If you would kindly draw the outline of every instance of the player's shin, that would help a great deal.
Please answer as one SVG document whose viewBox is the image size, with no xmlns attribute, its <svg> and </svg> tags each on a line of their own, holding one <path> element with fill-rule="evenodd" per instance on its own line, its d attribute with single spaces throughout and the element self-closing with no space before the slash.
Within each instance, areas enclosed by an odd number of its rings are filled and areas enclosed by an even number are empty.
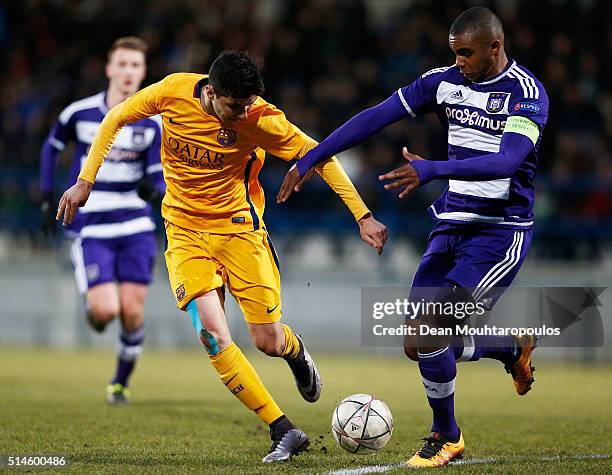
<svg viewBox="0 0 612 475">
<path fill-rule="evenodd" d="M 233 341 L 230 345 L 214 354 L 209 353 L 211 363 L 219 374 L 220 378 L 229 391 L 241 401 L 245 406 L 253 411 L 268 425 L 280 418 L 284 414 L 266 389 L 253 367 Z"/>
<path fill-rule="evenodd" d="M 129 396 L 128 381 L 134 369 L 137 360 L 142 351 L 142 347 L 144 339 L 144 323 L 141 326 L 131 331 L 122 328 L 119 338 L 119 345 L 116 370 L 115 374 L 111 382 L 107 387 L 107 391 L 106 398 L 108 403 L 114 405 L 122 405 L 128 402 Z"/>
<path fill-rule="evenodd" d="M 128 331 L 122 328 L 119 338 L 119 347 L 116 372 L 111 384 L 120 384 L 126 388 L 128 385 L 128 380 L 135 366 L 136 362 L 142 351 L 145 333 L 144 324 L 132 331 Z"/>
<path fill-rule="evenodd" d="M 229 337 L 222 341 L 218 341 L 214 334 L 203 327 L 196 301 L 189 302 L 186 309 L 193 325 L 210 358 L 211 363 L 219 375 L 221 380 L 231 393 L 235 396 L 248 408 L 253 411 L 268 425 L 280 418 L 284 414 L 266 389 L 253 367 L 241 351 Z"/>
<path fill-rule="evenodd" d="M 419 351 L 419 368 L 429 404 L 433 412 L 433 422 L 431 431 L 443 434 L 450 440 L 456 440 L 459 436 L 459 429 L 454 418 L 454 395 L 456 372 L 456 361 L 451 349 L 448 347 L 425 353 Z"/>
</svg>

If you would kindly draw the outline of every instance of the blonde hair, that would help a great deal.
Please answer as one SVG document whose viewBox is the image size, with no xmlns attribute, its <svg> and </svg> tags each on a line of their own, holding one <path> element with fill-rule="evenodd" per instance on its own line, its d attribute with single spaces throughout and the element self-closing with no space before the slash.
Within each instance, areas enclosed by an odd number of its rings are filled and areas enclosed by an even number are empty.
<svg viewBox="0 0 612 475">
<path fill-rule="evenodd" d="M 148 45 L 145 41 L 138 37 L 132 36 L 128 36 L 124 37 L 121 37 L 115 40 L 108 51 L 107 60 L 110 61 L 113 53 L 118 49 L 122 48 L 140 51 L 146 56 L 148 49 Z"/>
</svg>

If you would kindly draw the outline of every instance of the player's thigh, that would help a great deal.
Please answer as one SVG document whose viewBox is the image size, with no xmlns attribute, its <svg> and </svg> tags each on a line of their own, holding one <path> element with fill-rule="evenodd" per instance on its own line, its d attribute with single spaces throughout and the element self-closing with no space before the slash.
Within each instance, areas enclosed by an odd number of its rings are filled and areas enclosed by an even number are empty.
<svg viewBox="0 0 612 475">
<path fill-rule="evenodd" d="M 123 237 L 117 240 L 117 252 L 115 261 L 117 280 L 122 283 L 127 282 L 147 285 L 151 283 L 157 251 L 156 237 L 153 232 L 145 232 Z"/>
<path fill-rule="evenodd" d="M 488 308 L 492 308 L 507 287 L 509 287 L 518 273 L 525 258 L 532 239 L 532 231 L 500 228 L 487 228 L 467 233 L 457 244 L 457 261 L 455 266 L 449 274 L 449 280 L 454 282 L 468 291 L 475 302 L 481 301 L 485 302 Z"/>
<path fill-rule="evenodd" d="M 116 252 L 115 241 L 112 239 L 76 238 L 71 245 L 71 258 L 75 271 L 75 277 L 79 291 L 83 295 L 88 294 L 88 290 L 98 285 L 116 280 L 115 265 Z"/>
<path fill-rule="evenodd" d="M 251 232 L 226 235 L 215 235 L 214 252 L 226 271 L 228 288 L 239 304 L 247 322 L 255 324 L 264 324 L 276 322 L 281 319 L 282 313 L 280 274 L 278 259 L 268 235 L 264 229 Z"/>
<path fill-rule="evenodd" d="M 453 246 L 455 238 L 454 234 L 447 232 L 434 230 L 429 236 L 426 249 L 420 261 L 412 282 L 412 289 L 421 288 L 439 288 L 447 285 L 447 277 L 449 273 L 455 265 L 455 259 L 453 251 Z"/>
<path fill-rule="evenodd" d="M 121 319 L 123 327 L 128 331 L 133 331 L 140 327 L 144 321 L 144 303 L 148 289 L 147 285 L 134 282 L 122 282 L 119 286 L 119 295 L 121 310 Z"/>
<path fill-rule="evenodd" d="M 165 253 L 165 257 L 170 283 L 179 309 L 184 310 L 188 303 L 205 294 L 224 285 L 224 270 L 220 263 L 213 257 L 209 249 L 209 234 L 181 228 L 166 221 L 165 225 L 167 240 L 167 247 Z"/>
</svg>

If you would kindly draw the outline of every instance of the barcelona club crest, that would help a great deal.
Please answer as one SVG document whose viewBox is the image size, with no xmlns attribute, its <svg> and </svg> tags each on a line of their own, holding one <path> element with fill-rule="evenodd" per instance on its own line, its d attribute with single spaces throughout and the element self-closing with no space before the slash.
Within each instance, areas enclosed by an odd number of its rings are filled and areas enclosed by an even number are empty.
<svg viewBox="0 0 612 475">
<path fill-rule="evenodd" d="M 184 285 L 185 284 L 181 284 L 175 291 L 177 299 L 179 302 L 183 300 L 184 299 L 186 295 L 186 291 Z"/>
<path fill-rule="evenodd" d="M 496 93 L 490 93 L 488 99 L 486 107 L 486 111 L 492 113 L 500 112 L 503 109 L 506 99 L 511 93 L 500 93 L 494 92 Z"/>
<path fill-rule="evenodd" d="M 228 147 L 234 145 L 237 140 L 237 131 L 229 129 L 222 128 L 219 133 L 217 137 L 218 143 L 224 147 Z"/>
</svg>

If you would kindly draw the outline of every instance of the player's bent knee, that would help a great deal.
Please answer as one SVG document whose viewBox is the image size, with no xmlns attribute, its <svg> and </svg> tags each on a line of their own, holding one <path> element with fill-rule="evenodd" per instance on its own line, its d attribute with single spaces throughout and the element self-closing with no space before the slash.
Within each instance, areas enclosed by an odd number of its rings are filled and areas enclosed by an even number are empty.
<svg viewBox="0 0 612 475">
<path fill-rule="evenodd" d="M 210 356 L 214 356 L 231 344 L 231 336 L 226 332 L 211 328 L 205 328 L 202 324 L 195 299 L 187 305 L 186 310 L 193 326 L 196 331 L 200 341 Z"/>
<path fill-rule="evenodd" d="M 418 344 L 417 335 L 407 334 L 404 338 L 404 352 L 406 356 L 410 359 L 414 361 L 418 361 Z M 407 325 L 414 327 L 417 325 L 413 322 L 407 322 Z"/>
<path fill-rule="evenodd" d="M 418 350 L 416 346 L 412 346 L 411 344 L 405 343 L 404 346 L 404 350 L 405 354 L 410 360 L 414 361 L 418 361 Z"/>
<path fill-rule="evenodd" d="M 104 324 L 108 324 L 120 313 L 118 308 L 102 306 L 91 305 L 90 310 L 91 315 L 94 320 L 99 323 Z"/>
<path fill-rule="evenodd" d="M 212 356 L 216 355 L 225 348 L 231 344 L 231 340 L 227 338 L 222 337 L 212 332 L 202 328 L 199 333 L 199 337 L 200 341 L 205 348 L 208 354 Z"/>
<path fill-rule="evenodd" d="M 144 319 L 142 313 L 137 314 L 122 314 L 122 324 L 123 328 L 127 331 L 134 331 L 141 327 L 144 323 Z"/>
</svg>

